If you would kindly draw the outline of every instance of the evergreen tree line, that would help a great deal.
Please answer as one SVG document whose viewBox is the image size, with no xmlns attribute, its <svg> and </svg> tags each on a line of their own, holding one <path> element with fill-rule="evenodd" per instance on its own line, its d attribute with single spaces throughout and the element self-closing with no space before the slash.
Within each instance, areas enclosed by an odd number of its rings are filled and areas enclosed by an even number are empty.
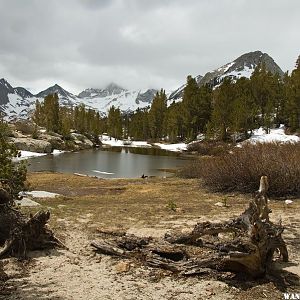
<svg viewBox="0 0 300 300">
<path fill-rule="evenodd" d="M 168 106 L 166 92 L 162 89 L 157 92 L 150 107 L 142 109 L 138 109 L 132 113 L 122 114 L 119 108 L 113 106 L 109 109 L 107 117 L 101 118 L 99 113 L 80 105 L 74 109 L 59 106 L 57 94 L 47 96 L 42 104 L 37 101 L 34 120 L 38 125 L 45 126 L 48 131 L 57 132 L 67 137 L 72 128 L 80 133 L 96 136 L 105 132 L 111 136 L 119 139 L 124 138 L 130 138 L 136 140 L 156 140 L 167 139 L 171 142 L 194 140 L 199 133 L 218 140 L 226 141 L 230 139 L 235 139 L 240 135 L 247 137 L 252 130 L 261 126 L 268 130 L 274 126 L 284 124 L 293 132 L 300 130 L 300 56 L 291 75 L 287 73 L 282 77 L 267 71 L 265 65 L 259 65 L 254 71 L 249 79 L 243 77 L 235 81 L 228 77 L 223 79 L 217 88 L 213 89 L 208 85 L 199 87 L 196 81 L 192 76 L 188 76 L 181 103 L 174 101 Z"/>
<path fill-rule="evenodd" d="M 97 138 L 105 129 L 105 121 L 101 117 L 99 113 L 92 109 L 88 109 L 82 104 L 73 108 L 75 109 L 59 105 L 59 100 L 57 94 L 50 94 L 44 98 L 43 102 L 36 101 L 35 110 L 33 117 L 33 120 L 37 125 L 45 127 L 48 132 L 52 132 L 60 134 L 67 140 L 70 136 L 71 130 L 74 130 L 78 133 L 87 135 Z"/>
</svg>

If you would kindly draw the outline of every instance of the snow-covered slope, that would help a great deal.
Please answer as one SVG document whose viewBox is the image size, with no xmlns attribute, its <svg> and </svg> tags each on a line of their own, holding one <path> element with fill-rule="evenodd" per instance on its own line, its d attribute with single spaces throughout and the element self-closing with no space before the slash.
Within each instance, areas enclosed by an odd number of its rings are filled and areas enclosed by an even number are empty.
<svg viewBox="0 0 300 300">
<path fill-rule="evenodd" d="M 35 100 L 30 92 L 24 88 L 20 87 L 13 88 L 3 77 L 0 81 L 0 109 L 4 114 L 10 118 L 16 118 L 14 117 L 25 118 L 28 114 L 34 107 Z"/>
<path fill-rule="evenodd" d="M 255 51 L 244 54 L 233 61 L 222 66 L 217 69 L 207 73 L 203 76 L 199 75 L 195 77 L 200 87 L 202 85 L 208 84 L 214 87 L 218 86 L 224 79 L 226 77 L 230 77 L 234 80 L 243 77 L 250 78 L 255 68 L 260 64 L 264 63 L 267 70 L 273 73 L 277 73 L 281 76 L 283 76 L 283 72 L 281 69 L 269 55 L 260 51 Z M 169 100 L 181 99 L 183 94 L 184 84 L 170 95 Z"/>
<path fill-rule="evenodd" d="M 103 113 L 107 113 L 107 112 L 111 106 L 118 107 L 122 112 L 134 111 L 138 108 L 144 108 L 151 105 L 151 103 L 156 93 L 156 90 L 151 89 L 143 91 L 131 91 L 123 89 L 123 90 L 112 91 L 108 92 L 105 88 L 104 90 L 88 89 L 81 93 L 81 97 L 77 97 L 77 102 L 83 103 L 87 106 L 95 109 Z M 82 97 L 83 94 L 86 97 Z"/>
</svg>

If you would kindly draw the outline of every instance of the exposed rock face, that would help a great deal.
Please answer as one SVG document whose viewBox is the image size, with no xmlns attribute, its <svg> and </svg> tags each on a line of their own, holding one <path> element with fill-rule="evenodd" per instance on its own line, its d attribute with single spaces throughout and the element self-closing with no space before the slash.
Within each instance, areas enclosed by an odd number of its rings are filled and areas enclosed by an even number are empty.
<svg viewBox="0 0 300 300">
<path fill-rule="evenodd" d="M 0 105 L 3 105 L 8 103 L 9 101 L 8 94 L 10 93 L 14 93 L 14 90 L 12 86 L 3 78 L 1 79 L 0 80 Z"/>
<path fill-rule="evenodd" d="M 47 141 L 34 139 L 26 137 L 27 138 L 10 138 L 11 142 L 15 144 L 18 150 L 30 151 L 34 152 L 45 153 L 51 153 L 52 151 L 52 147 L 51 143 Z"/>
<path fill-rule="evenodd" d="M 153 99 L 154 98 L 157 91 L 156 89 L 149 89 L 144 93 L 139 93 L 136 99 L 136 103 L 139 104 L 141 102 L 147 103 L 151 104 Z"/>
</svg>

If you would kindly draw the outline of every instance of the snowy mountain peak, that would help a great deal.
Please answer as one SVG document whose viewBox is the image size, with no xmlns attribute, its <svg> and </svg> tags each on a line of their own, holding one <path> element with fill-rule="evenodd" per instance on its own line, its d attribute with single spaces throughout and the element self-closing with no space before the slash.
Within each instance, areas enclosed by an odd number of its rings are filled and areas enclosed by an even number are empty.
<svg viewBox="0 0 300 300">
<path fill-rule="evenodd" d="M 260 64 L 265 64 L 267 70 L 273 73 L 273 74 L 277 73 L 282 77 L 284 73 L 271 57 L 266 53 L 259 51 L 255 51 L 253 52 L 245 53 L 233 61 L 222 66 L 212 71 L 205 74 L 205 76 L 198 75 L 195 78 L 199 86 L 203 85 L 208 84 L 214 87 L 218 86 L 222 82 L 225 77 L 230 77 L 234 80 L 243 77 L 250 78 L 255 68 Z M 186 85 L 185 83 L 176 90 L 169 95 L 169 100 L 178 100 L 182 98 L 184 88 Z"/>
<path fill-rule="evenodd" d="M 220 84 L 225 77 L 230 77 L 236 79 L 243 77 L 250 78 L 255 68 L 260 64 L 265 64 L 267 70 L 273 73 L 273 74 L 277 73 L 281 76 L 283 76 L 283 72 L 280 68 L 270 56 L 266 53 L 259 51 L 255 51 L 253 52 L 245 53 L 233 61 L 224 65 L 217 69 L 211 72 L 206 73 L 204 77 L 199 81 L 199 85 L 209 84 L 213 86 Z"/>
<path fill-rule="evenodd" d="M 16 94 L 17 94 L 23 98 L 29 98 L 34 96 L 33 94 L 26 89 L 22 87 L 18 87 L 14 88 Z"/>
<path fill-rule="evenodd" d="M 89 88 L 85 90 L 78 94 L 78 97 L 81 98 L 90 97 L 88 98 L 105 97 L 113 95 L 119 95 L 122 93 L 126 92 L 127 90 L 112 82 L 113 83 L 108 84 L 105 88 Z"/>
<path fill-rule="evenodd" d="M 42 91 L 36 95 L 37 97 L 42 98 L 46 97 L 47 95 L 57 93 L 57 94 L 60 98 L 61 97 L 69 99 L 67 98 L 75 98 L 75 96 L 69 92 L 67 91 L 57 84 L 56 84 L 52 86 L 43 91 Z"/>
<path fill-rule="evenodd" d="M 105 90 L 110 94 L 112 95 L 113 94 L 119 94 L 125 91 L 128 91 L 122 87 L 121 87 L 113 82 L 111 82 L 111 83 L 107 85 L 104 89 Z"/>
<path fill-rule="evenodd" d="M 13 89 L 13 88 L 8 82 L 5 78 L 1 78 L 0 80 L 0 84 L 8 90 L 12 91 Z"/>
</svg>

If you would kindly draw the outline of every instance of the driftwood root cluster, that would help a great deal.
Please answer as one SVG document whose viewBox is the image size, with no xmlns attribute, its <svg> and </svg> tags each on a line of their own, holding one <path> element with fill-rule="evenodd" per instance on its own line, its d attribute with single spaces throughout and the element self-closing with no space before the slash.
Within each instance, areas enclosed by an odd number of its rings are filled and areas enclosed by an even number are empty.
<svg viewBox="0 0 300 300">
<path fill-rule="evenodd" d="M 0 194 L 0 258 L 7 256 L 14 256 L 20 258 L 26 258 L 28 251 L 35 250 L 39 250 L 57 247 L 63 247 L 63 244 L 56 238 L 51 230 L 47 227 L 47 223 L 50 217 L 50 211 L 38 211 L 35 215 L 28 217 L 21 213 L 20 210 L 14 208 L 11 204 L 11 200 L 3 190 Z"/>
<path fill-rule="evenodd" d="M 270 210 L 268 206 L 267 191 L 267 179 L 264 175 L 261 179 L 260 188 L 255 197 L 249 204 L 248 208 L 237 218 L 222 223 L 203 222 L 196 225 L 189 234 L 173 233 L 166 234 L 164 239 L 143 238 L 118 232 L 101 230 L 101 238 L 91 244 L 95 250 L 103 254 L 127 258 L 137 259 L 146 265 L 166 269 L 179 274 L 188 275 L 209 273 L 215 271 L 227 271 L 237 273 L 243 272 L 253 277 L 261 277 L 265 275 L 271 265 L 276 253 L 284 261 L 288 261 L 288 253 L 286 245 L 282 237 L 283 225 L 272 223 L 269 218 Z"/>
</svg>

